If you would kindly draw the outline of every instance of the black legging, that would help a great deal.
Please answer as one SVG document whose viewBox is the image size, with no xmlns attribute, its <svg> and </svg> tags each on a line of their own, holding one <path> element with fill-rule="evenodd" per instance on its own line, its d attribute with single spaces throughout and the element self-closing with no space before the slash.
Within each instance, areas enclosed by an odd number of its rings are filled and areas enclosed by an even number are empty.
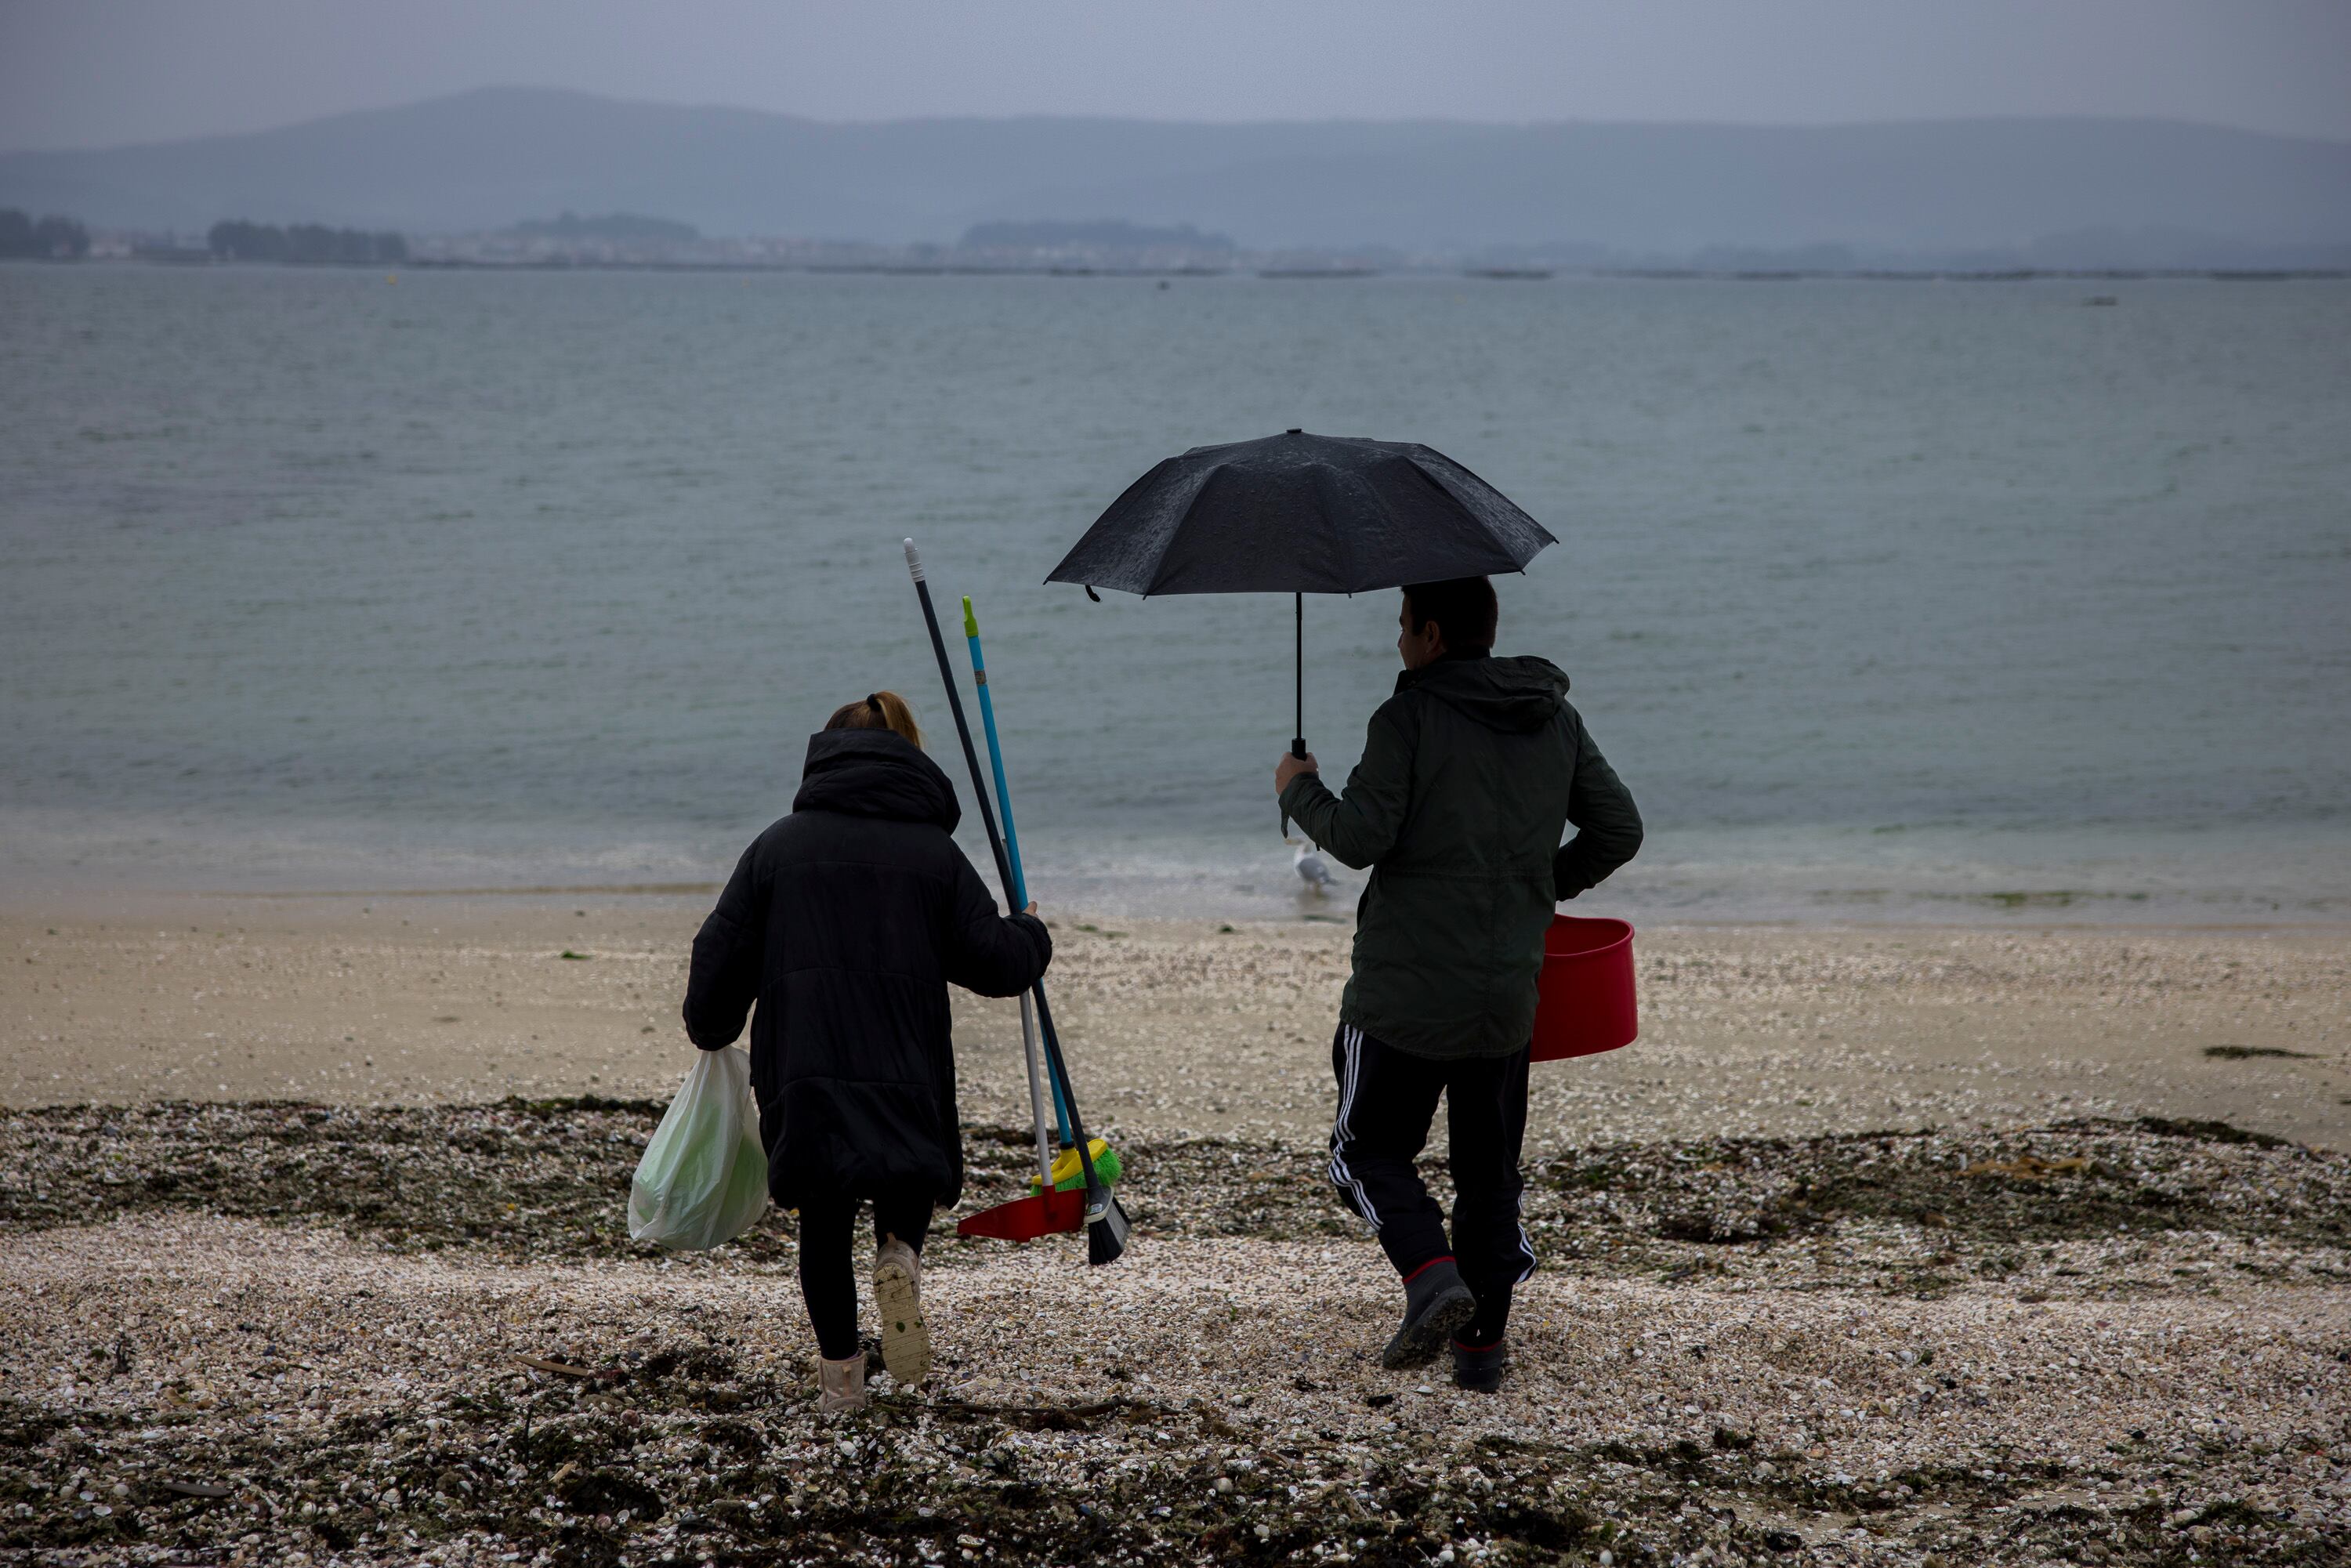
<svg viewBox="0 0 2351 1568">
<path fill-rule="evenodd" d="M 822 1356 L 841 1361 L 859 1354 L 856 1288 L 850 1251 L 861 1199 L 852 1198 L 803 1204 L 799 1216 L 799 1274 L 803 1295 Z M 872 1198 L 875 1242 L 893 1235 L 920 1253 L 933 1210 L 931 1196 L 918 1192 L 877 1195 Z"/>
</svg>

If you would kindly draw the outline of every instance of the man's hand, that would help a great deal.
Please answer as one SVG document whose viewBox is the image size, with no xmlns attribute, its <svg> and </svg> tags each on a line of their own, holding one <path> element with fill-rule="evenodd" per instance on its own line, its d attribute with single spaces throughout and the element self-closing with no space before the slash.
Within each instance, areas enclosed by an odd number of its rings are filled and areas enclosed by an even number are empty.
<svg viewBox="0 0 2351 1568">
<path fill-rule="evenodd" d="M 1285 752 L 1278 764 L 1275 775 L 1277 796 L 1285 791 L 1291 781 L 1301 775 L 1319 772 L 1319 766 L 1311 754 L 1300 758 Z"/>
</svg>

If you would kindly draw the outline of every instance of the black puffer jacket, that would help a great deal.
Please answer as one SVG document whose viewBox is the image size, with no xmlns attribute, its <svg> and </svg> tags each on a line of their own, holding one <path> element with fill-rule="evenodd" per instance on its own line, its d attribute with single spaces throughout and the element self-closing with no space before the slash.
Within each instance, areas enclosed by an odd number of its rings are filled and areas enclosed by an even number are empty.
<svg viewBox="0 0 2351 1568">
<path fill-rule="evenodd" d="M 705 1051 L 732 1044 L 751 1010 L 751 1072 L 774 1199 L 782 1207 L 909 1186 L 928 1189 L 944 1207 L 958 1197 L 963 1172 L 946 983 L 994 997 L 1016 996 L 1038 979 L 1050 960 L 1050 939 L 1040 921 L 1022 914 L 1001 917 L 979 876 L 950 836 L 960 814 L 948 778 L 918 747 L 887 730 L 838 730 L 813 735 L 793 813 L 771 825 L 747 851 L 695 941 L 684 1017 L 690 1039 Z"/>
</svg>

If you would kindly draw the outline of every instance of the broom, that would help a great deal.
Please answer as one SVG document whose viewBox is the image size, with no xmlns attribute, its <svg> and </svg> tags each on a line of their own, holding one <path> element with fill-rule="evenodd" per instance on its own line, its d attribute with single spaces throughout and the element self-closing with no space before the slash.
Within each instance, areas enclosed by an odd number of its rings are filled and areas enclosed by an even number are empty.
<svg viewBox="0 0 2351 1568">
<path fill-rule="evenodd" d="M 1025 909 L 1029 902 L 1017 831 L 994 714 L 990 686 L 971 599 L 963 597 L 964 625 L 994 781 L 996 805 L 1000 816 L 1004 853 L 1010 881 L 1008 891 L 1013 909 Z M 1021 997 L 1023 1037 L 1034 1121 L 1037 1124 L 1041 1186 L 1055 1186 L 1050 1144 L 1044 1130 L 1034 1018 L 1029 996 Z M 1058 1082 L 1050 1088 L 1059 1135 L 1065 1145 L 1071 1137 L 1070 1120 Z"/>
<path fill-rule="evenodd" d="M 1069 1137 L 1069 1123 L 1058 1080 L 1046 1088 L 1033 997 L 1024 991 L 1019 1001 L 1038 1172 L 1035 1196 L 999 1204 L 965 1217 L 956 1227 L 959 1235 L 1023 1242 L 1053 1233 L 1080 1230 L 1085 1226 L 1085 1202 L 1080 1191 L 1059 1190 L 1064 1165 L 1073 1181 L 1078 1169 L 1074 1153 L 1061 1160 L 1055 1159 L 1052 1134 L 1046 1120 L 1045 1103 L 1050 1092 L 1061 1137 Z M 970 599 L 964 599 L 965 630 L 973 664 L 982 722 L 994 776 L 1006 857 L 1012 884 L 1009 895 L 1014 908 L 1025 908 L 1028 903 L 1016 826 L 995 723 L 985 664 Z M 1105 1161 L 1107 1178 L 1114 1183 L 1118 1172 Z"/>
<path fill-rule="evenodd" d="M 1096 1169 L 1040 979 L 1032 988 L 1048 1068 L 1069 1122 L 1071 1142 L 1079 1155 L 1083 1176 L 1090 1265 L 1099 1266 L 1115 1261 L 1123 1252 L 1130 1228 L 1127 1217 Z M 1018 886 L 1002 841 L 920 559 L 913 539 L 907 538 L 904 548 L 971 776 L 983 823 L 1008 898 L 1014 896 Z M 1050 1207 L 1055 1197 L 1047 1171 L 1047 1188 L 1037 1197 Z M 1026 908 L 1024 900 L 1012 907 Z"/>
</svg>

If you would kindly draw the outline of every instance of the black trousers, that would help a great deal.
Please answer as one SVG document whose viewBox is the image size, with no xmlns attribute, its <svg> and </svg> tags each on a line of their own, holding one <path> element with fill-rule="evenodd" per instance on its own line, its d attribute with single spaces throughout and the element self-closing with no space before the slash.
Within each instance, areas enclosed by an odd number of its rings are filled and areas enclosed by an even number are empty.
<svg viewBox="0 0 2351 1568">
<path fill-rule="evenodd" d="M 836 1362 L 857 1354 L 860 1343 L 852 1245 L 861 1199 L 852 1198 L 805 1204 L 799 1216 L 799 1276 L 806 1306 L 823 1357 Z M 873 1225 L 876 1244 L 893 1235 L 920 1253 L 933 1210 L 931 1196 L 923 1192 L 880 1194 L 873 1198 Z"/>
<path fill-rule="evenodd" d="M 1530 1055 L 1524 1047 L 1510 1057 L 1437 1061 L 1407 1054 L 1342 1023 L 1332 1050 L 1340 1098 L 1331 1144 L 1330 1176 L 1344 1204 L 1373 1226 L 1391 1262 L 1405 1279 L 1435 1260 L 1451 1257 L 1478 1300 L 1479 1312 L 1461 1338 L 1473 1345 L 1499 1340 L 1506 1325 L 1512 1287 L 1532 1273 L 1537 1259 L 1520 1222 L 1521 1176 L 1519 1167 L 1527 1111 Z M 1440 1094 L 1447 1103 L 1455 1199 L 1448 1239 L 1445 1215 L 1422 1182 L 1416 1162 L 1426 1144 Z"/>
</svg>

